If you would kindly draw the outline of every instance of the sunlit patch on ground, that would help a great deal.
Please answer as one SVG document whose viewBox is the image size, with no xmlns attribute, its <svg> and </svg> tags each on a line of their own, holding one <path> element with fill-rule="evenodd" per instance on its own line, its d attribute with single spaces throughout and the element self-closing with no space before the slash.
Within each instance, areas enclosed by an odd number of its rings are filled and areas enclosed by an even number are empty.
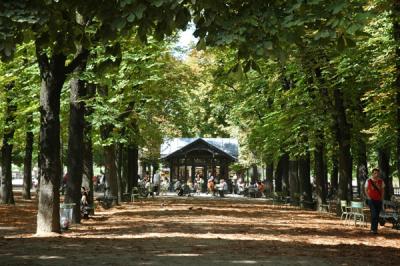
<svg viewBox="0 0 400 266">
<path fill-rule="evenodd" d="M 300 265 L 358 265 L 362 262 L 370 265 L 379 264 L 384 257 L 386 265 L 396 265 L 400 258 L 400 232 L 389 227 L 380 228 L 379 236 L 371 235 L 366 227 L 345 226 L 336 215 L 274 206 L 265 201 L 227 200 L 201 197 L 201 199 L 191 198 L 158 198 L 138 201 L 134 203 L 124 203 L 117 207 L 106 210 L 100 208 L 96 209 L 96 215 L 78 225 L 73 225 L 71 229 L 56 237 L 34 238 L 36 219 L 36 201 L 24 202 L 23 207 L 18 204 L 14 207 L 0 206 L 0 217 L 8 217 L 4 220 L 0 220 L 0 259 L 15 264 L 32 260 L 44 264 L 52 262 L 58 265 L 66 265 L 86 263 L 123 265 L 132 262 L 136 265 L 206 265 L 210 264 L 233 265 L 290 265 L 294 262 Z"/>
</svg>

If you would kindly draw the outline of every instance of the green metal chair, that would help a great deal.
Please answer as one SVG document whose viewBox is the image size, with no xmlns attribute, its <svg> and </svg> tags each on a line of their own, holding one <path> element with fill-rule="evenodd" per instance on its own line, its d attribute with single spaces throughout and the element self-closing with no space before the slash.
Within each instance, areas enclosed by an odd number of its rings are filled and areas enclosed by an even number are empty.
<svg viewBox="0 0 400 266">
<path fill-rule="evenodd" d="M 350 213 L 351 213 L 351 207 L 347 204 L 346 200 L 342 200 L 340 201 L 341 213 L 341 221 L 342 219 L 345 224 L 348 221 Z"/>
<path fill-rule="evenodd" d="M 134 202 L 135 201 L 135 197 L 136 199 L 139 198 L 140 194 L 138 189 L 137 187 L 133 187 L 132 189 L 131 196 L 131 202 Z"/>
<path fill-rule="evenodd" d="M 351 204 L 351 209 L 350 214 L 349 221 L 352 220 L 354 221 L 354 224 L 356 227 L 359 221 L 361 226 L 362 225 L 367 226 L 367 225 L 364 212 L 364 203 L 362 202 L 358 202 L 352 201 Z"/>
</svg>

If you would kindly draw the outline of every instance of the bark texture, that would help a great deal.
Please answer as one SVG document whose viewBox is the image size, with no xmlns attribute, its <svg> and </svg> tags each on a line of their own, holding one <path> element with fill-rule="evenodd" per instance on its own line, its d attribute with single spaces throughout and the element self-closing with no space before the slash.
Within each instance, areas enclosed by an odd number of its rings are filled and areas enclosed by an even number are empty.
<svg viewBox="0 0 400 266">
<path fill-rule="evenodd" d="M 351 186 L 349 190 L 349 182 L 351 185 L 352 175 L 352 158 L 350 150 L 351 146 L 351 141 L 350 126 L 347 121 L 345 106 L 343 101 L 343 97 L 342 93 L 339 89 L 335 89 L 334 92 L 335 121 L 337 126 L 335 131 L 337 140 L 339 145 L 339 181 L 338 196 L 338 200 L 351 200 Z"/>
<path fill-rule="evenodd" d="M 24 199 L 29 199 L 31 198 L 30 189 L 31 191 L 32 179 L 32 157 L 33 149 L 34 137 L 33 132 L 29 130 L 33 121 L 32 115 L 29 115 L 27 119 L 27 127 L 28 129 L 25 135 L 25 145 L 24 166 L 24 170 L 23 189 L 22 194 Z"/>
<path fill-rule="evenodd" d="M 40 148 L 39 161 L 40 169 L 39 171 L 40 181 L 39 199 L 37 221 L 37 233 L 56 232 L 60 232 L 60 214 L 59 207 L 60 198 L 59 191 L 61 176 L 60 145 L 60 122 L 59 118 L 60 108 L 60 98 L 61 90 L 66 78 L 65 64 L 66 58 L 64 54 L 52 54 L 49 59 L 45 52 L 37 49 L 37 55 L 41 78 L 40 105 Z"/>
<path fill-rule="evenodd" d="M 83 168 L 84 143 L 83 139 L 84 129 L 84 119 L 85 111 L 84 98 L 86 95 L 86 89 L 85 82 L 76 77 L 70 81 L 70 101 L 69 105 L 70 109 L 69 116 L 68 154 L 67 161 L 67 168 L 69 177 L 67 181 L 67 186 L 65 198 L 65 203 L 75 203 L 72 219 L 74 223 L 80 223 L 81 218 L 80 211 L 81 189 L 82 184 Z M 74 74 L 77 75 L 81 74 L 86 67 L 86 62 L 88 53 L 85 49 L 78 52 L 77 57 L 81 52 L 83 59 L 81 62 L 74 70 Z"/>
<path fill-rule="evenodd" d="M 15 130 L 14 125 L 15 121 L 15 117 L 16 105 L 12 101 L 12 91 L 15 84 L 12 83 L 5 86 L 6 94 L 6 105 L 5 124 L 3 137 L 3 141 L 1 149 L 1 177 L 0 204 L 15 204 L 12 187 L 12 154 L 13 146 L 12 142 Z"/>
</svg>

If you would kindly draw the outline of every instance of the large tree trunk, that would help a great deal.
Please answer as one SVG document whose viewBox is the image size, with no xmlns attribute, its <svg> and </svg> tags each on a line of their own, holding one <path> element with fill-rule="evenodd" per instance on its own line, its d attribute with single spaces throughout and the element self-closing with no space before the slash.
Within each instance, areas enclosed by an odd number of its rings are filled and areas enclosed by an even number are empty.
<svg viewBox="0 0 400 266">
<path fill-rule="evenodd" d="M 139 169 L 138 162 L 138 155 L 139 157 L 137 145 L 136 147 L 132 145 L 127 148 L 127 157 L 128 183 L 128 191 L 131 192 L 133 187 L 137 187 L 138 185 L 138 167 Z"/>
<path fill-rule="evenodd" d="M 297 201 L 300 197 L 299 193 L 300 191 L 299 187 L 298 172 L 298 161 L 296 160 L 289 160 L 289 183 L 290 195 L 292 199 L 297 199 Z"/>
<path fill-rule="evenodd" d="M 91 205 L 94 201 L 94 192 L 93 175 L 94 177 L 93 168 L 93 162 L 92 139 L 92 127 L 91 123 L 84 119 L 83 140 L 84 145 L 83 162 L 83 173 L 82 186 L 89 188 L 89 202 Z M 91 98 L 95 95 L 96 87 L 95 85 L 86 83 L 86 89 L 87 89 L 86 93 L 87 98 Z M 85 116 L 87 117 L 93 113 L 93 108 L 85 104 Z M 92 215 L 95 213 L 92 211 Z"/>
<path fill-rule="evenodd" d="M 320 132 L 319 131 L 320 138 L 315 148 L 314 154 L 315 166 L 314 170 L 315 176 L 315 182 L 316 188 L 315 186 L 316 191 L 317 209 L 321 209 L 320 208 L 321 205 L 326 203 L 326 194 L 327 196 L 326 187 L 326 181 L 324 177 L 325 169 L 324 155 L 325 149 L 324 149 L 322 133 Z"/>
<path fill-rule="evenodd" d="M 109 189 L 109 196 L 116 198 L 115 204 L 118 204 L 118 187 L 117 174 L 116 159 L 115 144 L 111 144 L 104 146 L 105 160 L 105 171 L 106 183 Z M 112 136 L 111 135 L 114 125 L 111 124 L 107 124 L 102 126 L 100 130 L 101 132 L 101 139 L 105 140 Z M 108 96 L 108 87 L 99 87 L 99 93 L 104 97 Z"/>
<path fill-rule="evenodd" d="M 363 198 L 364 200 L 364 191 L 363 187 L 368 177 L 368 172 L 366 148 L 366 144 L 362 139 L 358 139 L 358 146 L 357 174 L 357 183 L 358 193 L 362 200 Z"/>
<path fill-rule="evenodd" d="M 395 65 L 396 71 L 395 82 L 394 86 L 396 91 L 397 119 L 396 117 L 397 123 L 397 149 L 396 147 L 397 170 L 399 182 L 400 184 L 400 18 L 400 1 L 395 0 L 391 3 L 393 3 L 392 10 L 393 28 L 393 32 L 395 47 Z"/>
<path fill-rule="evenodd" d="M 273 169 L 273 162 L 268 162 L 266 168 L 266 181 L 267 191 L 268 193 L 272 193 L 273 191 L 273 182 L 274 178 Z"/>
<path fill-rule="evenodd" d="M 259 177 L 258 168 L 256 164 L 252 164 L 252 171 L 251 180 L 251 184 L 254 184 Z"/>
<path fill-rule="evenodd" d="M 65 203 L 75 203 L 72 220 L 75 223 L 80 223 L 81 217 L 80 210 L 81 192 L 83 169 L 83 165 L 84 143 L 83 139 L 84 123 L 85 108 L 83 99 L 86 95 L 86 90 L 85 81 L 81 80 L 77 77 L 74 77 L 70 82 L 70 102 L 68 146 L 67 162 L 67 166 L 69 177 L 67 181 L 67 188 L 65 198 Z M 74 70 L 74 74 L 77 75 L 81 74 L 86 67 L 86 61 L 89 53 L 85 50 L 81 50 L 77 52 L 85 55 L 84 59 Z"/>
<path fill-rule="evenodd" d="M 39 158 L 40 172 L 40 186 L 38 210 L 37 223 L 37 234 L 52 232 L 60 232 L 60 213 L 59 208 L 60 198 L 59 191 L 61 176 L 60 147 L 60 122 L 59 118 L 60 108 L 60 98 L 61 90 L 65 80 L 65 63 L 66 57 L 62 54 L 53 53 L 49 61 L 44 51 L 37 50 L 37 54 L 41 77 L 40 108 L 41 117 L 40 122 L 40 154 Z"/>
<path fill-rule="evenodd" d="M 122 202 L 123 194 L 125 190 L 124 183 L 122 179 L 122 169 L 123 155 L 123 151 L 124 149 L 122 144 L 118 144 L 117 149 L 116 163 L 117 171 L 117 178 L 118 196 L 118 202 Z"/>
<path fill-rule="evenodd" d="M 331 178 L 330 180 L 331 184 L 332 190 L 336 192 L 338 191 L 338 179 L 339 175 L 338 160 L 338 155 L 336 151 L 334 150 L 332 154 L 331 160 L 332 160 Z"/>
<path fill-rule="evenodd" d="M 289 156 L 286 152 L 279 159 L 276 171 L 275 180 L 275 191 L 279 192 L 283 192 L 284 195 L 287 196 L 289 195 L 289 182 L 288 178 L 289 172 Z"/>
<path fill-rule="evenodd" d="M 15 204 L 12 187 L 12 152 L 13 146 L 12 142 L 15 130 L 13 125 L 15 122 L 15 117 L 16 105 L 12 101 L 12 95 L 11 95 L 14 85 L 13 83 L 12 83 L 5 86 L 6 94 L 6 107 L 5 122 L 3 138 L 3 144 L 1 148 L 1 165 L 2 169 L 1 174 L 0 204 Z"/>
<path fill-rule="evenodd" d="M 277 192 L 282 192 L 282 186 L 283 188 L 282 181 L 282 165 L 284 161 L 284 156 L 286 155 L 282 155 L 279 159 L 277 164 L 276 171 L 274 176 L 275 180 L 275 184 L 274 191 Z"/>
<path fill-rule="evenodd" d="M 312 201 L 312 188 L 310 180 L 310 154 L 308 150 L 306 156 L 301 156 L 299 160 L 298 170 L 299 172 L 299 182 L 301 195 L 304 200 L 310 202 Z"/>
<path fill-rule="evenodd" d="M 118 188 L 117 173 L 117 169 L 115 161 L 116 161 L 115 144 L 109 145 L 104 147 L 105 159 L 105 174 L 107 181 L 110 196 L 116 198 L 115 202 L 112 203 L 117 204 L 118 204 Z"/>
<path fill-rule="evenodd" d="M 347 122 L 345 108 L 343 101 L 343 95 L 339 89 L 334 89 L 334 99 L 335 115 L 337 127 L 336 135 L 339 145 L 339 176 L 340 178 L 339 183 L 338 196 L 338 200 L 350 200 L 351 187 L 349 188 L 349 183 L 352 179 L 352 158 L 350 150 L 351 144 L 350 126 Z"/>
<path fill-rule="evenodd" d="M 33 118 L 31 113 L 27 119 L 27 128 L 25 140 L 25 147 L 24 166 L 24 170 L 23 189 L 22 194 L 24 199 L 31 199 L 31 195 L 30 193 L 32 182 L 32 157 L 33 149 L 34 137 L 33 133 L 29 128 L 33 122 Z"/>
<path fill-rule="evenodd" d="M 390 171 L 390 148 L 386 147 L 383 147 L 378 149 L 378 163 L 380 171 L 380 177 L 384 180 L 385 184 L 385 200 L 390 200 L 391 195 L 393 195 L 393 188 L 392 179 Z"/>
</svg>

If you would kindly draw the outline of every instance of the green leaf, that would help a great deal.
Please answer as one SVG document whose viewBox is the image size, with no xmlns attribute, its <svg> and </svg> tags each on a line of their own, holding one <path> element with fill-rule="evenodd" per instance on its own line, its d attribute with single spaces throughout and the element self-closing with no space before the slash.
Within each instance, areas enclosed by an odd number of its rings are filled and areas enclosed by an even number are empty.
<svg viewBox="0 0 400 266">
<path fill-rule="evenodd" d="M 156 7 L 161 7 L 165 1 L 166 0 L 154 0 L 150 2 L 152 3 L 152 5 Z"/>
<path fill-rule="evenodd" d="M 335 14 L 337 14 L 342 11 L 346 4 L 346 1 L 340 1 L 338 2 L 337 2 L 333 5 L 332 9 L 332 13 Z"/>
<path fill-rule="evenodd" d="M 127 21 L 131 23 L 132 22 L 134 21 L 136 16 L 134 15 L 136 14 L 132 13 L 127 17 Z"/>
<path fill-rule="evenodd" d="M 148 8 L 145 5 L 141 4 L 140 4 L 135 8 L 134 13 L 139 20 L 143 18 L 144 11 Z"/>
</svg>

